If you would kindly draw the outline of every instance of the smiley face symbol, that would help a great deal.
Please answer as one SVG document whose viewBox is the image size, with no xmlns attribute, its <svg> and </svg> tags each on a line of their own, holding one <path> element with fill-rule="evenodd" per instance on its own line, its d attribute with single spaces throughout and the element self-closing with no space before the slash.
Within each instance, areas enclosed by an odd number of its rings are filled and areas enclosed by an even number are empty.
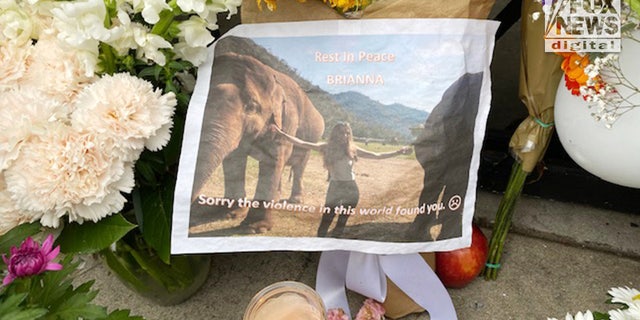
<svg viewBox="0 0 640 320">
<path fill-rule="evenodd" d="M 458 209 L 461 205 L 462 204 L 462 200 L 460 196 L 458 195 L 454 195 L 456 196 L 451 197 L 448 203 L 448 206 L 450 210 L 454 211 Z"/>
</svg>

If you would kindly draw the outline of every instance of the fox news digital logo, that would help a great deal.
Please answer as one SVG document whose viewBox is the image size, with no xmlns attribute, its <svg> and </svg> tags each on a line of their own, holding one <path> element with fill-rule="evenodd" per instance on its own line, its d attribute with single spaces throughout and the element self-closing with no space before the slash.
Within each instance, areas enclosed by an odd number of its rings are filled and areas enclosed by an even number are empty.
<svg viewBox="0 0 640 320">
<path fill-rule="evenodd" d="M 621 27 L 620 18 L 621 0 L 564 0 L 554 1 L 546 0 L 543 7 L 545 14 L 545 52 L 620 52 L 620 43 Z"/>
</svg>

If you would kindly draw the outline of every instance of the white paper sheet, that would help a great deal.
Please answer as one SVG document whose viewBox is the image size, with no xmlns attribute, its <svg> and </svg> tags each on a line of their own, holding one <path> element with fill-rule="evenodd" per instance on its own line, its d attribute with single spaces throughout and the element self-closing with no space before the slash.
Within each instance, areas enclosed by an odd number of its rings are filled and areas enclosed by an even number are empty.
<svg viewBox="0 0 640 320">
<path fill-rule="evenodd" d="M 465 19 L 384 19 L 380 20 L 346 20 L 238 25 L 211 46 L 209 58 L 199 69 L 197 82 L 189 107 L 175 195 L 172 237 L 172 253 L 188 253 L 299 250 L 309 251 L 346 250 L 378 254 L 393 254 L 448 250 L 469 246 L 480 152 L 491 98 L 489 66 L 491 61 L 497 22 Z M 318 110 L 324 129 L 314 143 L 325 144 L 335 123 L 350 122 L 355 144 L 362 149 L 377 153 L 394 152 L 408 145 L 413 153 L 381 159 L 369 159 L 363 155 L 352 164 L 359 195 L 357 206 L 337 208 L 326 203 L 328 171 L 323 164 L 322 152 L 311 151 L 300 180 L 303 186 L 298 203 L 288 198 L 297 178 L 286 165 L 280 174 L 277 164 L 288 159 L 292 144 L 276 135 L 270 127 L 271 123 L 303 139 L 313 138 L 319 122 L 311 109 Z M 323 216 L 334 217 L 326 236 L 318 236 L 318 227 Z M 340 215 L 347 217 L 343 234 L 331 234 Z M 270 224 L 255 224 L 266 210 L 271 212 Z"/>
</svg>

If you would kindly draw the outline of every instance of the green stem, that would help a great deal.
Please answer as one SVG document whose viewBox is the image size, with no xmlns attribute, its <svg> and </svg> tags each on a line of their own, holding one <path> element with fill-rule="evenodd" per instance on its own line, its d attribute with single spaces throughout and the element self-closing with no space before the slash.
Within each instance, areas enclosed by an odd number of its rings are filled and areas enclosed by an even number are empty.
<svg viewBox="0 0 640 320">
<path fill-rule="evenodd" d="M 112 75 L 115 73 L 116 69 L 116 58 L 112 47 L 105 43 L 100 43 L 100 50 L 102 53 L 103 60 L 102 60 L 104 72 L 105 74 Z"/>
<path fill-rule="evenodd" d="M 489 245 L 489 253 L 487 261 L 487 265 L 493 267 L 485 267 L 484 272 L 485 280 L 496 280 L 503 249 L 506 238 L 511 225 L 511 222 L 515 205 L 522 191 L 528 173 L 522 170 L 522 166 L 520 162 L 516 161 L 512 167 L 511 175 L 504 195 L 501 201 L 496 215 L 496 219 L 493 228 Z"/>
<path fill-rule="evenodd" d="M 152 28 L 150 32 L 153 34 L 159 35 L 164 37 L 175 17 L 175 14 L 173 10 L 163 10 L 160 14 L 160 19 Z"/>
<path fill-rule="evenodd" d="M 153 249 L 139 245 L 137 249 L 124 243 L 126 249 L 143 270 L 144 270 L 159 283 L 162 283 L 169 292 L 188 286 L 191 282 L 192 278 L 190 274 L 184 274 L 173 269 L 172 264 L 166 264 L 154 253 L 149 253 L 148 250 L 153 250 Z M 139 239 L 137 240 L 142 242 L 145 240 Z"/>
</svg>

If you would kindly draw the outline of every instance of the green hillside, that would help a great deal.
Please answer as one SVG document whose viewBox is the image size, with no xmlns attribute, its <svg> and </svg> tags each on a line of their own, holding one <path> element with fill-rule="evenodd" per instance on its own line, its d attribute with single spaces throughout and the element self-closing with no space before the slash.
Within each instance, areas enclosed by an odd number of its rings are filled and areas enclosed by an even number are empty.
<svg viewBox="0 0 640 320">
<path fill-rule="evenodd" d="M 325 120 L 325 136 L 336 122 L 345 121 L 351 124 L 354 136 L 384 141 L 390 141 L 394 139 L 406 143 L 413 141 L 408 128 L 413 125 L 423 123 L 428 113 L 416 114 L 417 110 L 398 105 L 383 105 L 355 92 L 333 95 L 325 91 L 301 77 L 297 71 L 289 66 L 286 62 L 273 55 L 250 39 L 231 36 L 223 38 L 216 42 L 215 55 L 231 52 L 252 56 L 274 69 L 288 75 L 301 86 Z"/>
</svg>

